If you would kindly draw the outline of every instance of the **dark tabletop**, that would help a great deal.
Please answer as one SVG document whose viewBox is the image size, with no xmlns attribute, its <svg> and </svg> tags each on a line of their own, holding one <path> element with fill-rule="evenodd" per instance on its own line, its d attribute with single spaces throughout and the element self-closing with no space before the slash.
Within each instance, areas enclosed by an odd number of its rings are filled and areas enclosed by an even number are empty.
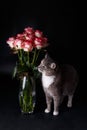
<svg viewBox="0 0 87 130">
<path fill-rule="evenodd" d="M 50 129 L 51 130 L 62 130 L 60 129 L 67 130 L 86 130 L 87 128 L 87 98 L 86 91 L 81 88 L 85 88 L 84 84 L 80 83 L 77 88 L 76 92 L 73 99 L 73 106 L 72 108 L 68 108 L 66 107 L 67 99 L 66 97 L 60 107 L 60 113 L 58 116 L 54 116 L 53 117 L 52 112 L 50 114 L 46 114 L 45 115 L 44 110 L 46 106 L 45 102 L 45 98 L 40 82 L 37 83 L 38 86 L 37 87 L 36 106 L 33 114 L 29 115 L 30 114 L 23 115 L 20 111 L 18 99 L 18 91 L 19 85 L 18 81 L 14 79 L 12 81 L 12 79 L 11 75 L 4 74 L 0 74 L 0 130 L 46 130 Z"/>
<path fill-rule="evenodd" d="M 38 2 L 38 3 L 32 0 L 27 2 L 23 1 L 19 2 L 15 0 L 10 2 L 9 1 L 2 2 L 2 4 L 0 0 L 0 130 L 87 130 L 87 71 L 87 65 L 86 61 L 87 57 L 86 51 L 87 53 L 86 32 L 86 5 L 84 2 L 72 2 L 72 0 L 66 1 L 51 1 L 46 0 Z M 60 63 L 67 63 L 71 64 L 75 67 L 78 72 L 79 76 L 79 83 L 75 95 L 73 99 L 73 107 L 70 109 L 66 107 L 67 99 L 66 97 L 60 108 L 60 114 L 56 117 L 52 115 L 52 111 L 49 115 L 44 113 L 45 106 L 46 108 L 45 97 L 40 82 L 37 83 L 37 94 L 35 112 L 31 115 L 22 115 L 20 111 L 18 99 L 19 85 L 18 81 L 16 79 L 12 79 L 12 73 L 17 57 L 12 54 L 9 48 L 6 43 L 6 41 L 9 37 L 17 34 L 22 32 L 25 27 L 31 26 L 37 29 L 41 29 L 48 38 L 51 47 L 48 47 L 48 51 L 52 57 Z"/>
</svg>

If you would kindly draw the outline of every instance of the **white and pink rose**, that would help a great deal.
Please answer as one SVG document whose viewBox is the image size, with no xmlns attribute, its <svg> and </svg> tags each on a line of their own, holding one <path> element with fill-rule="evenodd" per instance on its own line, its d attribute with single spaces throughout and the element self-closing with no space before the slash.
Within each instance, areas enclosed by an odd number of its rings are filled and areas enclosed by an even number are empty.
<svg viewBox="0 0 87 130">
<path fill-rule="evenodd" d="M 7 45 L 8 44 L 10 48 L 14 48 L 14 44 L 15 38 L 14 37 L 10 37 L 7 41 Z"/>
<path fill-rule="evenodd" d="M 17 50 L 19 49 L 23 49 L 25 51 L 32 51 L 34 47 L 35 48 L 40 49 L 45 47 L 48 46 L 47 40 L 48 39 L 43 36 L 43 32 L 42 32 L 38 30 L 34 30 L 33 28 L 27 27 L 29 28 L 25 28 L 23 33 L 21 34 L 17 34 L 17 36 L 15 37 L 10 37 L 7 41 L 7 45 L 8 43 L 10 47 Z"/>
<path fill-rule="evenodd" d="M 33 34 L 34 33 L 34 29 L 30 27 L 28 27 L 24 29 L 25 33 L 29 34 Z"/>
<path fill-rule="evenodd" d="M 35 32 L 35 36 L 39 38 L 42 37 L 43 33 L 41 31 L 37 30 Z"/>
<path fill-rule="evenodd" d="M 27 52 L 31 52 L 33 49 L 33 47 L 32 42 L 31 42 L 27 40 L 23 42 L 22 45 L 22 49 Z"/>
</svg>

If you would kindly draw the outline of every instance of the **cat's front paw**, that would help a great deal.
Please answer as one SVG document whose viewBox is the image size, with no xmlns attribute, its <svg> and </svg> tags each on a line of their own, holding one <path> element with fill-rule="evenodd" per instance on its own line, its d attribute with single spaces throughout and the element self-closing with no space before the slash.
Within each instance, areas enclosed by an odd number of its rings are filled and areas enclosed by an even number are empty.
<svg viewBox="0 0 87 130">
<path fill-rule="evenodd" d="M 72 103 L 67 103 L 67 107 L 70 108 L 72 107 Z"/>
<path fill-rule="evenodd" d="M 55 116 L 59 115 L 59 112 L 58 111 L 54 111 L 53 114 Z"/>
<path fill-rule="evenodd" d="M 45 109 L 45 113 L 49 113 L 50 111 L 51 110 Z"/>
</svg>

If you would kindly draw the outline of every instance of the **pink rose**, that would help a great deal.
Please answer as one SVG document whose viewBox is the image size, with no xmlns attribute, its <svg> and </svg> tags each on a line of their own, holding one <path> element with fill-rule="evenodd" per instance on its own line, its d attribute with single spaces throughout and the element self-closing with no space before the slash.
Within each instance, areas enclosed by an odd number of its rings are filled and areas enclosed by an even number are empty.
<svg viewBox="0 0 87 130">
<path fill-rule="evenodd" d="M 27 39 L 25 40 L 28 40 L 32 42 L 33 44 L 34 37 L 33 33 L 32 35 L 30 34 L 26 34 L 25 38 Z"/>
<path fill-rule="evenodd" d="M 43 38 L 35 38 L 35 39 L 34 43 L 36 48 L 39 49 L 41 49 L 43 46 Z"/>
<path fill-rule="evenodd" d="M 22 45 L 21 47 L 23 41 L 19 39 L 16 39 L 14 43 L 15 50 L 16 49 L 22 49 Z"/>
<path fill-rule="evenodd" d="M 10 37 L 7 41 L 7 44 L 12 48 L 14 48 L 14 44 L 15 38 L 14 37 Z"/>
<path fill-rule="evenodd" d="M 46 47 L 48 45 L 47 42 L 47 38 L 42 37 L 40 38 L 35 38 L 35 39 L 34 43 L 36 48 L 39 49 Z"/>
<path fill-rule="evenodd" d="M 25 41 L 24 41 L 22 45 L 22 49 L 25 51 L 29 51 L 29 52 L 33 50 L 32 42 L 31 42 L 27 40 Z"/>
<path fill-rule="evenodd" d="M 43 33 L 41 31 L 37 30 L 35 32 L 35 36 L 39 38 L 40 37 L 42 37 Z"/>
<path fill-rule="evenodd" d="M 33 28 L 29 27 L 28 27 L 24 29 L 26 33 L 31 34 L 35 33 L 34 32 Z"/>
<path fill-rule="evenodd" d="M 32 51 L 34 47 L 35 48 L 40 49 L 45 47 L 48 46 L 47 39 L 48 38 L 43 37 L 43 32 L 42 32 L 39 30 L 34 30 L 34 29 L 30 27 L 26 27 L 28 28 L 25 28 L 23 33 L 19 34 L 17 34 L 16 38 L 14 37 L 10 37 L 7 41 L 7 42 L 11 48 L 13 48 L 17 50 L 18 49 L 23 49 L 25 51 Z"/>
</svg>

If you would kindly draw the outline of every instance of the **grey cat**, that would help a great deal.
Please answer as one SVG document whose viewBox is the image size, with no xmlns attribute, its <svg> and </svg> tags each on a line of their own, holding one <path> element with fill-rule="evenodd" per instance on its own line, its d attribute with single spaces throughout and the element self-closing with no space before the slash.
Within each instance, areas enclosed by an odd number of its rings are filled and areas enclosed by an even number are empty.
<svg viewBox="0 0 87 130">
<path fill-rule="evenodd" d="M 46 97 L 46 101 L 47 107 L 45 110 L 45 113 L 49 113 L 51 110 L 51 104 L 53 99 L 54 107 L 53 115 L 58 115 L 59 113 L 59 107 L 60 103 L 62 103 L 64 97 L 67 96 L 68 96 L 68 100 L 67 107 L 72 107 L 72 101 L 76 87 L 78 83 L 78 75 L 75 69 L 76 68 L 72 68 L 74 67 L 70 65 L 64 65 L 60 66 L 54 62 L 52 58 L 51 59 L 47 53 L 44 58 L 41 61 L 40 65 L 38 67 L 38 71 L 42 73 L 42 84 L 44 92 Z"/>
</svg>

